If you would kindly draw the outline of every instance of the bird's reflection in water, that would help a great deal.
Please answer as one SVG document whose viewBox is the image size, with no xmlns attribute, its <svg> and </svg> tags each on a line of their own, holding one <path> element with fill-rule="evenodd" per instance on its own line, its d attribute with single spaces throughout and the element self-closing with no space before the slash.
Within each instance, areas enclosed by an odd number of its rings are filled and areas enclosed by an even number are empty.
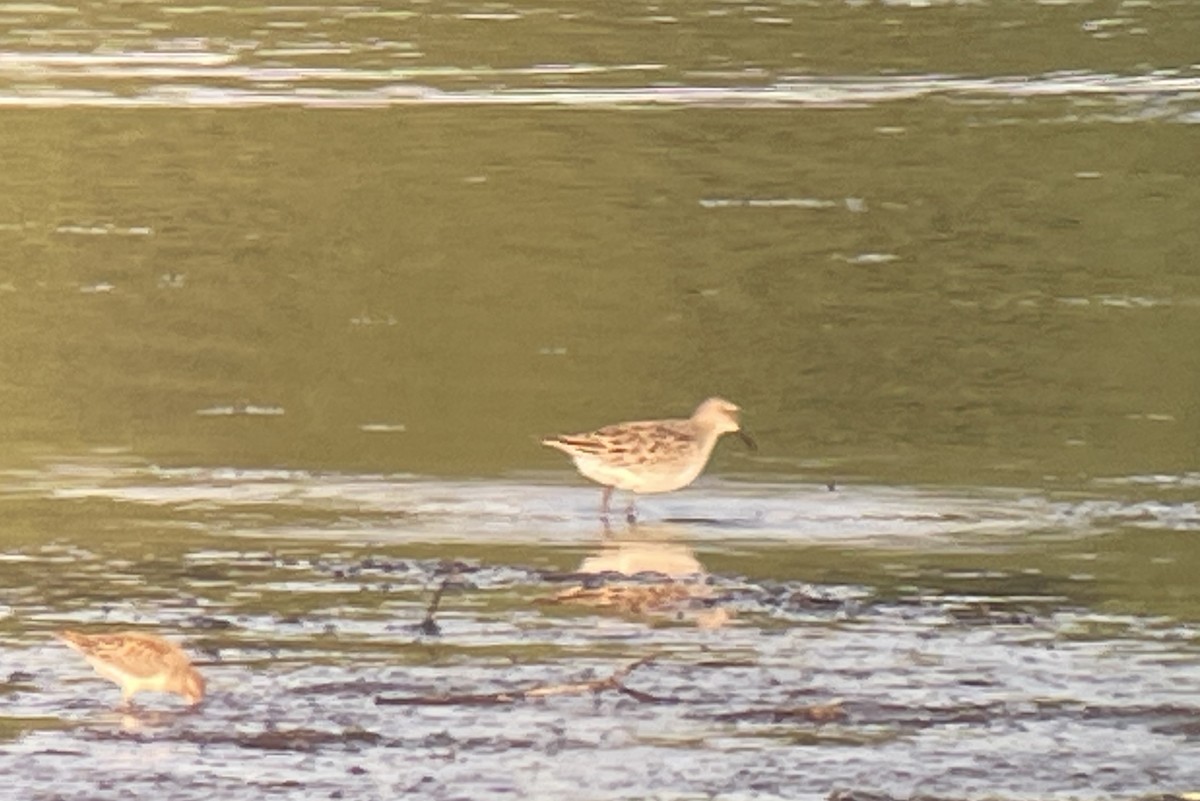
<svg viewBox="0 0 1200 801">
<path fill-rule="evenodd" d="M 606 539 L 598 550 L 583 559 L 578 572 L 596 576 L 596 581 L 589 580 L 558 593 L 551 602 L 586 606 L 639 617 L 690 623 L 703 628 L 719 628 L 732 620 L 732 613 L 720 604 L 707 580 L 707 573 L 691 547 L 679 539 L 683 529 L 669 526 L 644 527 L 631 530 L 619 539 Z"/>
<path fill-rule="evenodd" d="M 125 704 L 113 711 L 113 716 L 119 723 L 120 729 L 129 734 L 141 733 L 156 729 L 167 728 L 197 714 L 194 709 L 164 710 L 149 709 Z"/>
<path fill-rule="evenodd" d="M 628 576 L 649 573 L 655 573 L 671 578 L 704 576 L 706 572 L 692 548 L 681 540 L 686 530 L 682 527 L 666 525 L 641 525 L 618 536 L 610 536 L 604 539 L 600 548 L 592 554 L 584 558 L 579 568 L 580 573 L 618 573 Z"/>
</svg>

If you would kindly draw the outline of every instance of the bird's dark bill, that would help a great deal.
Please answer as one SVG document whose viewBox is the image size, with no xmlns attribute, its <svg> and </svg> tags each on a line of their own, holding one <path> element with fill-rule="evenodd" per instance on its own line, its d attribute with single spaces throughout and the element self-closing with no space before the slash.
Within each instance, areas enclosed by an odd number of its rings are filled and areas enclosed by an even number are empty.
<svg viewBox="0 0 1200 801">
<path fill-rule="evenodd" d="M 739 429 L 737 432 L 738 435 L 749 450 L 757 452 L 758 448 L 756 441 L 749 434 L 744 431 Z"/>
</svg>

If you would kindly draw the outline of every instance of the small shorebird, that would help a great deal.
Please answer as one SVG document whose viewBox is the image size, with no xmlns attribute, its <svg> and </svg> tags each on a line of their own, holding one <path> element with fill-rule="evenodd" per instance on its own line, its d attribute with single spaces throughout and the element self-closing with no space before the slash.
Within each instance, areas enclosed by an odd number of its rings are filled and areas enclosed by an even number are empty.
<svg viewBox="0 0 1200 801">
<path fill-rule="evenodd" d="M 757 448 L 755 441 L 741 429 L 738 417 L 739 406 L 715 396 L 704 401 L 688 419 L 651 420 L 614 424 L 590 432 L 551 436 L 542 440 L 543 445 L 562 451 L 571 457 L 580 473 L 603 486 L 602 517 L 607 520 L 611 495 L 615 488 L 639 494 L 668 492 L 687 486 L 703 471 L 720 435 L 727 433 L 737 433 L 752 451 Z M 636 519 L 632 500 L 625 512 L 630 524 Z"/>
<path fill-rule="evenodd" d="M 81 653 L 100 675 L 118 684 L 122 691 L 122 705 L 128 705 L 135 694 L 141 691 L 159 691 L 179 694 L 192 706 L 199 705 L 205 693 L 205 681 L 192 665 L 186 654 L 175 644 L 154 635 L 131 631 L 89 635 L 65 629 L 55 635 L 72 648 Z"/>
</svg>

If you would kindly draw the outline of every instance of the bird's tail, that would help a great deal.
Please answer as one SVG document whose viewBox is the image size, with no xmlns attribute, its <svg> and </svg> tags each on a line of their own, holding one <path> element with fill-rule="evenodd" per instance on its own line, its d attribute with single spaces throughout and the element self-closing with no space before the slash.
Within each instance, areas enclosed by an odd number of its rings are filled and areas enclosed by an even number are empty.
<svg viewBox="0 0 1200 801">
<path fill-rule="evenodd" d="M 88 636 L 80 632 L 72 630 L 62 630 L 54 633 L 55 637 L 76 650 L 82 651 L 87 650 Z"/>
<path fill-rule="evenodd" d="M 556 435 L 541 439 L 541 444 L 561 451 L 570 455 L 576 455 L 582 453 L 597 453 L 603 449 L 603 445 L 595 440 L 585 437 L 566 435 Z"/>
</svg>

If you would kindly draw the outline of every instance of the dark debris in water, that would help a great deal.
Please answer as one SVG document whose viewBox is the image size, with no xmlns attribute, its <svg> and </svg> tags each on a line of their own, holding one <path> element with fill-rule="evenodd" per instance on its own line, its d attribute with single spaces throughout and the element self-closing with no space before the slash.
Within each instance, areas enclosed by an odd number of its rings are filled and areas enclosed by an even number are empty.
<svg viewBox="0 0 1200 801">
<path fill-rule="evenodd" d="M 240 747 L 280 751 L 314 751 L 320 748 L 331 746 L 352 748 L 359 745 L 377 745 L 384 739 L 378 733 L 362 730 L 348 730 L 334 732 L 306 729 L 266 730 L 256 734 L 224 738 L 208 733 L 197 740 L 203 744 L 214 744 L 224 740 Z"/>
<path fill-rule="evenodd" d="M 920 594 L 883 599 L 867 588 L 813 584 L 797 581 L 750 581 L 741 576 L 698 573 L 684 578 L 650 569 L 627 573 L 614 570 L 556 570 L 516 565 L 488 565 L 460 559 L 393 559 L 373 554 L 352 560 L 317 559 L 310 563 L 311 572 L 347 584 L 347 590 L 380 592 L 389 595 L 415 593 L 425 597 L 431 611 L 413 625 L 414 632 L 433 637 L 441 632 L 436 615 L 450 593 L 483 591 L 544 585 L 565 585 L 569 588 L 548 597 L 557 604 L 574 592 L 582 604 L 588 590 L 616 595 L 616 587 L 646 587 L 685 584 L 692 587 L 708 586 L 704 603 L 710 607 L 725 607 L 730 614 L 747 620 L 761 614 L 777 621 L 787 617 L 808 621 L 815 616 L 833 618 L 861 615 L 882 604 L 917 609 L 933 609 L 964 625 L 1034 625 L 1043 620 L 1048 603 L 1040 605 L 1029 601 L 1012 602 L 999 598 L 961 601 Z M 236 625 L 227 621 L 197 619 L 198 628 Z M 623 614 L 623 603 L 594 603 L 595 607 Z M 637 591 L 628 591 L 630 608 L 648 606 L 636 602 Z M 285 616 L 281 622 L 296 623 L 298 615 Z M 645 590 L 646 597 L 666 590 Z M 701 597 L 700 591 L 691 592 L 693 602 Z"/>
<path fill-rule="evenodd" d="M 923 794 L 903 794 L 899 795 L 863 789 L 838 789 L 829 794 L 826 801 L 963 801 L 961 796 L 939 796 Z M 1136 796 L 1129 796 L 1130 801 L 1196 801 L 1200 797 L 1200 793 L 1192 792 L 1184 793 L 1167 793 Z"/>
<path fill-rule="evenodd" d="M 605 678 L 569 683 L 543 683 L 521 689 L 488 693 L 467 693 L 396 697 L 382 696 L 374 698 L 377 705 L 412 706 L 506 705 L 522 701 L 561 695 L 596 694 L 611 690 L 627 695 L 640 702 L 657 703 L 676 703 L 678 699 L 659 697 L 628 687 L 624 681 L 635 669 L 654 661 L 654 657 L 645 657 L 615 671 Z"/>
<path fill-rule="evenodd" d="M 831 793 L 828 797 L 828 801 L 963 801 L 959 798 L 949 798 L 920 794 L 900 797 L 878 792 L 863 790 L 843 790 L 839 789 Z"/>
<path fill-rule="evenodd" d="M 802 706 L 786 706 L 737 710 L 715 714 L 711 717 L 716 721 L 736 723 L 751 722 L 775 723 L 788 722 L 804 722 L 821 723 L 846 720 L 847 715 L 840 700 L 835 700 L 824 703 Z"/>
<path fill-rule="evenodd" d="M 333 731 L 304 728 L 271 728 L 251 733 L 225 732 L 184 728 L 173 731 L 172 738 L 204 746 L 226 745 L 257 750 L 302 752 L 309 753 L 328 748 L 348 749 L 353 750 L 359 747 L 380 745 L 385 738 L 376 732 L 355 728 Z M 95 740 L 114 740 L 134 742 L 153 742 L 162 738 L 158 732 L 145 733 L 120 730 L 93 729 L 88 732 L 89 738 Z"/>
<path fill-rule="evenodd" d="M 568 764 L 589 771 L 608 758 L 610 786 L 651 798 L 664 786 L 639 775 L 626 785 L 613 776 L 650 753 L 665 766 L 682 753 L 692 767 L 671 780 L 700 798 L 740 793 L 760 779 L 767 797 L 836 797 L 840 801 L 887 801 L 916 769 L 911 762 L 892 769 L 896 754 L 918 753 L 933 765 L 998 758 L 981 772 L 1008 778 L 1005 787 L 1049 787 L 1047 777 L 1025 780 L 1041 753 L 1010 753 L 1016 737 L 1053 735 L 1086 754 L 1082 765 L 1133 764 L 1133 758 L 1086 751 L 1095 732 L 1137 732 L 1130 742 L 1159 737 L 1179 746 L 1197 742 L 1199 709 L 1155 700 L 1124 705 L 1105 696 L 1138 682 L 1140 668 L 1161 671 L 1147 686 L 1162 688 L 1179 662 L 1155 661 L 1127 665 L 1083 638 L 1059 636 L 1064 626 L 1089 624 L 1083 610 L 1064 611 L 1062 599 L 1041 603 L 1033 592 L 1011 597 L 972 590 L 969 578 L 947 587 L 922 577 L 899 589 L 758 579 L 736 574 L 674 573 L 659 563 L 632 562 L 629 569 L 568 570 L 471 560 L 363 555 L 343 549 L 331 553 L 213 554 L 238 591 L 193 589 L 192 603 L 161 604 L 164 587 L 131 583 L 134 599 L 110 599 L 101 613 L 61 599 L 84 595 L 96 575 L 69 576 L 46 606 L 94 616 L 95 623 L 174 626 L 210 681 L 213 697 L 195 716 L 138 714 L 141 729 L 120 732 L 98 692 L 113 693 L 81 666 L 68 682 L 57 682 L 57 663 L 11 671 L 4 700 L 28 707 L 26 716 L 50 713 L 79 721 L 62 737 L 80 737 L 101 748 L 168 740 L 192 743 L 223 759 L 261 759 L 262 752 L 314 755 L 342 768 L 318 790 L 298 775 L 279 772 L 253 784 L 260 790 L 298 797 L 371 797 L 340 782 L 398 754 L 495 760 L 489 764 Z M 841 790 L 782 769 L 802 746 L 824 767 L 848 770 Z M 1109 638 L 1153 630 L 1113 616 L 1104 620 Z M 432 783 L 418 792 L 429 797 L 456 797 L 450 783 Z M 419 780 L 406 775 L 389 785 L 391 798 Z M 717 761 L 732 767 L 706 778 L 695 771 Z M 1119 678 L 1082 671 L 1080 665 L 1122 670 Z M 911 785 L 896 799 L 920 798 Z M 860 779 L 887 774 L 877 787 Z M 147 608 L 174 616 L 151 620 Z"/>
</svg>

